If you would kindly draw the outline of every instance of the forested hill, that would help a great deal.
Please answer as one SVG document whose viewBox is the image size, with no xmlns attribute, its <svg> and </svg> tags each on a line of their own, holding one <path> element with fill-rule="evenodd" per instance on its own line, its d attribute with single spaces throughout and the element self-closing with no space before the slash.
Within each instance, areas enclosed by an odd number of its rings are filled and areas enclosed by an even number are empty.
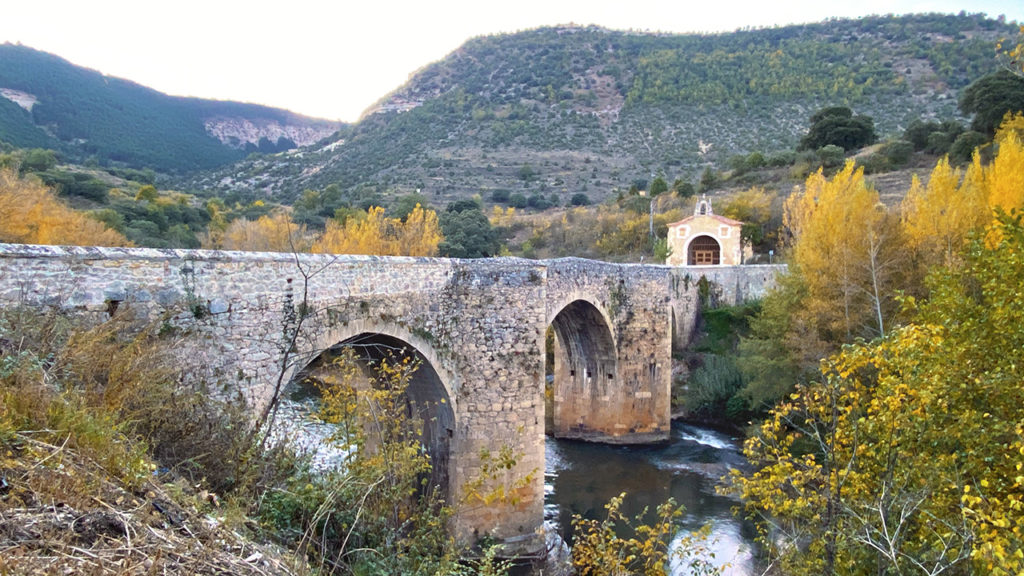
<svg viewBox="0 0 1024 576">
<path fill-rule="evenodd" d="M 358 124 L 341 131 L 335 143 L 293 154 L 250 158 L 244 163 L 188 183 L 195 187 L 267 194 L 288 201 L 305 188 L 320 189 L 335 182 L 344 189 L 402 193 L 421 189 L 439 203 L 494 189 L 565 194 L 583 191 L 598 196 L 661 171 L 694 180 L 705 166 L 723 166 L 732 154 L 791 150 L 808 127 L 811 113 L 826 105 L 845 105 L 873 117 L 880 136 L 894 134 L 916 118 L 956 119 L 958 93 L 966 84 L 995 69 L 994 43 L 1017 32 L 1013 24 L 979 15 L 931 15 L 873 17 L 709 35 L 674 35 L 612 31 L 594 27 L 557 27 L 472 39 L 444 59 L 423 68 Z"/>
<path fill-rule="evenodd" d="M 304 117 L 284 110 L 249 104 L 169 96 L 137 84 L 74 65 L 59 57 L 20 45 L 2 44 L 0 50 L 0 112 L 0 140 L 19 147 L 43 147 L 61 150 L 79 160 L 93 158 L 100 162 L 119 162 L 135 168 L 149 167 L 162 172 L 182 173 L 221 166 L 240 160 L 253 150 L 274 151 L 315 142 L 331 134 L 340 127 L 339 123 Z"/>
</svg>

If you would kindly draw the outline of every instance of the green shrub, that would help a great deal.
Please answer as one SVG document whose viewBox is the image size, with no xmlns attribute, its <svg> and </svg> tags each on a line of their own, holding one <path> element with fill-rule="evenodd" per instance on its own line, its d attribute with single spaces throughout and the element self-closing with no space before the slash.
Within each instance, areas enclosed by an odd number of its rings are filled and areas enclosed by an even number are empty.
<svg viewBox="0 0 1024 576">
<path fill-rule="evenodd" d="M 685 405 L 690 412 L 697 414 L 714 414 L 718 412 L 725 413 L 727 404 L 743 386 L 743 377 L 734 360 L 730 357 L 711 354 L 703 355 L 703 364 L 694 371 L 689 381 L 685 398 Z"/>
<path fill-rule="evenodd" d="M 842 165 L 845 160 L 845 150 L 839 146 L 830 144 L 817 149 L 816 152 L 822 166 L 826 168 L 834 168 Z"/>
<path fill-rule="evenodd" d="M 974 131 L 967 131 L 957 137 L 949 149 L 950 161 L 957 163 L 963 163 L 970 162 L 975 151 L 977 149 L 988 143 L 988 139 L 984 134 Z"/>
</svg>

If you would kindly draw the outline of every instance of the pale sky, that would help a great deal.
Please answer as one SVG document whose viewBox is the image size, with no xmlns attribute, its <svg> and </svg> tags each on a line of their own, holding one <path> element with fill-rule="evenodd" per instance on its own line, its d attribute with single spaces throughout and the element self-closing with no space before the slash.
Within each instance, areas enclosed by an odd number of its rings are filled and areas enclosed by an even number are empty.
<svg viewBox="0 0 1024 576">
<path fill-rule="evenodd" d="M 380 98 L 404 83 L 412 72 L 449 54 L 470 37 L 558 24 L 595 24 L 609 28 L 678 32 L 710 32 L 818 21 L 830 17 L 854 17 L 871 14 L 926 12 L 984 12 L 993 17 L 1004 14 L 1008 20 L 1024 22 L 1024 0 L 710 0 L 518 0 L 502 2 L 459 0 L 292 0 L 269 3 L 264 0 L 13 0 L 5 3 L 0 20 L 0 42 L 17 42 L 58 55 L 72 62 L 171 94 L 253 102 L 287 109 L 311 116 L 351 121 Z"/>
</svg>

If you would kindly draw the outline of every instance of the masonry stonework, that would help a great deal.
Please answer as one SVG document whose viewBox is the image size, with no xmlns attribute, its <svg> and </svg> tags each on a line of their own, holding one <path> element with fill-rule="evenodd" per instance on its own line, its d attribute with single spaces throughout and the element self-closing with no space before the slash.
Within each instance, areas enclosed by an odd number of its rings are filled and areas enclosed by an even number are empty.
<svg viewBox="0 0 1024 576">
<path fill-rule="evenodd" d="M 351 342 L 397 342 L 414 349 L 429 367 L 430 382 L 409 393 L 415 401 L 443 407 L 428 431 L 432 450 L 444 450 L 448 499 L 458 507 L 452 530 L 466 544 L 486 535 L 508 543 L 511 551 L 535 551 L 542 545 L 544 444 L 545 332 L 551 325 L 556 334 L 554 435 L 617 443 L 647 442 L 666 439 L 669 432 L 671 343 L 682 325 L 692 327 L 697 313 L 696 284 L 700 274 L 721 285 L 721 299 L 752 298 L 774 281 L 774 269 L 713 267 L 715 271 L 604 263 L 578 259 L 537 261 L 509 258 L 475 260 L 12 245 L 0 244 L 0 306 L 23 305 L 61 309 L 101 322 L 124 309 L 176 328 L 182 373 L 227 397 L 243 398 L 257 415 L 270 401 L 280 375 L 287 381 L 311 365 L 327 350 Z M 496 452 L 507 445 L 519 456 L 515 467 L 489 483 L 522 484 L 510 503 L 482 505 L 466 487 L 483 476 L 482 450 Z"/>
</svg>

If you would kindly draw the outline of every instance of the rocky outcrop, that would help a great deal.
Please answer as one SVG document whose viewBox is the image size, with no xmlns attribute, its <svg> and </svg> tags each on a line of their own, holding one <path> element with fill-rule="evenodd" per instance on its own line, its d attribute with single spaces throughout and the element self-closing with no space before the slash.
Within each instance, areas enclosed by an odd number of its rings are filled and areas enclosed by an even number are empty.
<svg viewBox="0 0 1024 576">
<path fill-rule="evenodd" d="M 19 105 L 27 111 L 31 112 L 32 108 L 38 101 L 35 95 L 13 89 L 5 88 L 0 88 L 0 96 L 1 96 Z"/>
<path fill-rule="evenodd" d="M 264 137 L 272 143 L 276 143 L 283 138 L 291 140 L 298 146 L 310 145 L 332 134 L 341 127 L 341 123 L 322 121 L 314 123 L 282 123 L 274 119 L 249 118 L 217 116 L 204 119 L 204 126 L 207 132 L 225 144 L 237 148 L 243 148 L 248 144 L 257 145 Z"/>
</svg>

